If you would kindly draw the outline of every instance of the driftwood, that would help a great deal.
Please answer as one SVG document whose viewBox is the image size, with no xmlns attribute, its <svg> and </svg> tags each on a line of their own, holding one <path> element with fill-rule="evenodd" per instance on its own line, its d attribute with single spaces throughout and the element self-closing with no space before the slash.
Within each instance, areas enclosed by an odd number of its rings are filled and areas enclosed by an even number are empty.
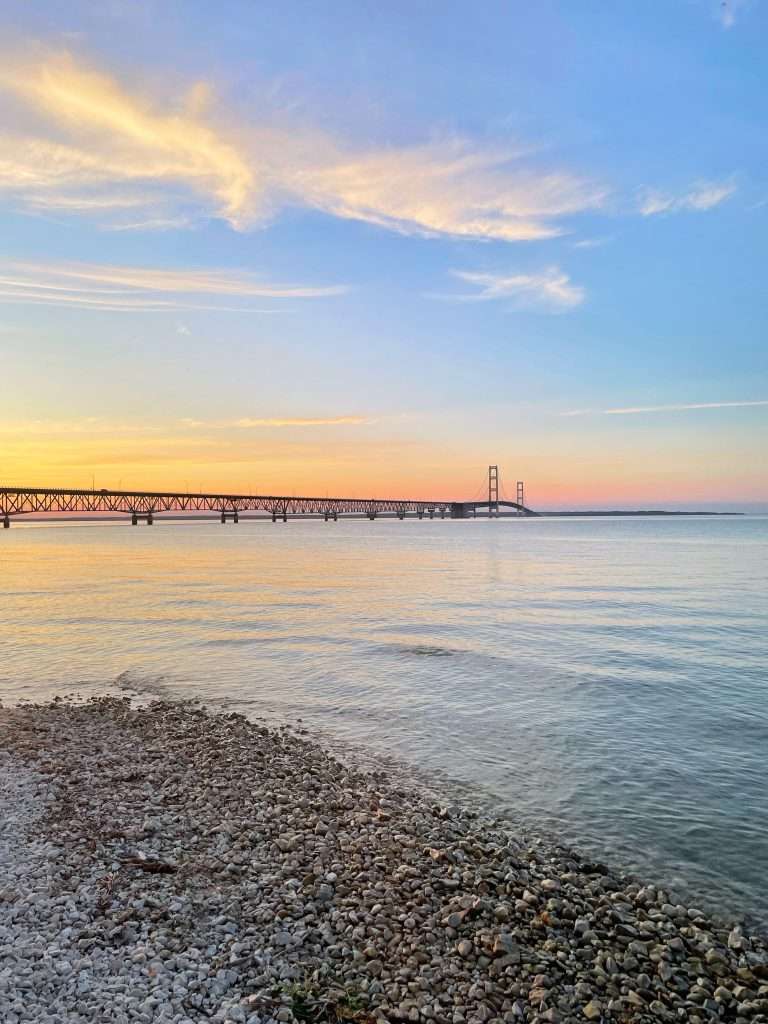
<svg viewBox="0 0 768 1024">
<path fill-rule="evenodd" d="M 127 866 L 138 868 L 148 873 L 167 874 L 177 873 L 178 867 L 174 864 L 156 859 L 145 858 L 141 857 L 129 857 L 127 858 L 120 858 L 120 863 Z"/>
</svg>

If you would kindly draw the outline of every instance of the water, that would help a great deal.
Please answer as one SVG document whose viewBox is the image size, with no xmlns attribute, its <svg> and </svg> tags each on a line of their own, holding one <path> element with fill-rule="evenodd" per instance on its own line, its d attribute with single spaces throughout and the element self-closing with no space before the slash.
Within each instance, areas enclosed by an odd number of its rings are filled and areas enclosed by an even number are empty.
<svg viewBox="0 0 768 1024">
<path fill-rule="evenodd" d="M 194 695 L 217 706 L 306 725 L 342 742 L 352 742 L 475 786 L 499 812 L 660 883 L 696 903 L 768 925 L 768 783 L 765 760 L 768 749 L 768 517 L 743 518 L 424 521 L 162 524 L 134 528 L 121 524 L 18 524 L 0 534 L 3 597 L 0 630 L 0 691 L 7 702 L 73 691 L 100 692 L 110 686 L 165 695 Z"/>
</svg>

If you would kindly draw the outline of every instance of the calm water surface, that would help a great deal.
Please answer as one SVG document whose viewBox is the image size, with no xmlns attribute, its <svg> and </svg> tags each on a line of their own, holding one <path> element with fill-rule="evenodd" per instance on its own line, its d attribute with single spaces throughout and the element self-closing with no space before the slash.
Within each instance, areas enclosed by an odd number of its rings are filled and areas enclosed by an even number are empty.
<svg viewBox="0 0 768 1024">
<path fill-rule="evenodd" d="M 732 519 L 618 519 L 407 522 L 180 523 L 131 528 L 123 524 L 29 524 L 1 532 L 0 692 L 6 702 L 72 691 L 96 692 L 115 685 L 141 692 L 193 696 L 247 713 L 304 724 L 478 787 L 503 814 L 667 885 L 695 902 L 768 923 L 768 679 L 768 516 Z"/>
</svg>

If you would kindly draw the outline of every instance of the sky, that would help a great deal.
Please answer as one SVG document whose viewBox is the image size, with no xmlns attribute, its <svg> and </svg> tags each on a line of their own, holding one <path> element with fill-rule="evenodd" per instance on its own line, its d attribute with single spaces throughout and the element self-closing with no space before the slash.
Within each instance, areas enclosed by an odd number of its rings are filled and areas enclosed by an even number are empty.
<svg viewBox="0 0 768 1024">
<path fill-rule="evenodd" d="M 98 3 L 4 0 L 0 36 L 0 483 L 9 486 L 83 486 L 321 495 L 471 499 L 482 492 L 489 462 L 498 465 L 507 497 L 522 479 L 532 508 L 768 508 L 768 132 L 768 2 L 757 0 L 497 2 L 238 0 L 102 0 Z"/>
</svg>

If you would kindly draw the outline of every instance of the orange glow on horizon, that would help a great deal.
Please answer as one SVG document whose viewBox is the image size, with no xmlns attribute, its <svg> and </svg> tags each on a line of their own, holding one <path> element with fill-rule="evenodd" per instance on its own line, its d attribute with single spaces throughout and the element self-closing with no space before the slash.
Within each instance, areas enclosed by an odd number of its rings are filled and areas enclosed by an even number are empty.
<svg viewBox="0 0 768 1024">
<path fill-rule="evenodd" d="M 583 454 L 577 459 L 567 449 L 557 455 L 548 450 L 522 456 L 504 446 L 474 440 L 454 450 L 432 441 L 347 436 L 339 426 L 326 433 L 284 439 L 269 431 L 262 437 L 157 435 L 152 437 L 12 436 L 4 443 L 0 482 L 6 486 L 18 486 L 190 491 L 353 497 L 399 497 L 411 499 L 472 500 L 487 494 L 487 450 L 500 467 L 503 496 L 514 501 L 517 479 L 525 481 L 526 504 L 534 508 L 626 507 L 645 508 L 708 502 L 765 502 L 765 490 L 749 454 L 712 453 L 703 461 L 682 450 L 647 459 L 637 452 L 623 459 L 610 452 Z"/>
</svg>

